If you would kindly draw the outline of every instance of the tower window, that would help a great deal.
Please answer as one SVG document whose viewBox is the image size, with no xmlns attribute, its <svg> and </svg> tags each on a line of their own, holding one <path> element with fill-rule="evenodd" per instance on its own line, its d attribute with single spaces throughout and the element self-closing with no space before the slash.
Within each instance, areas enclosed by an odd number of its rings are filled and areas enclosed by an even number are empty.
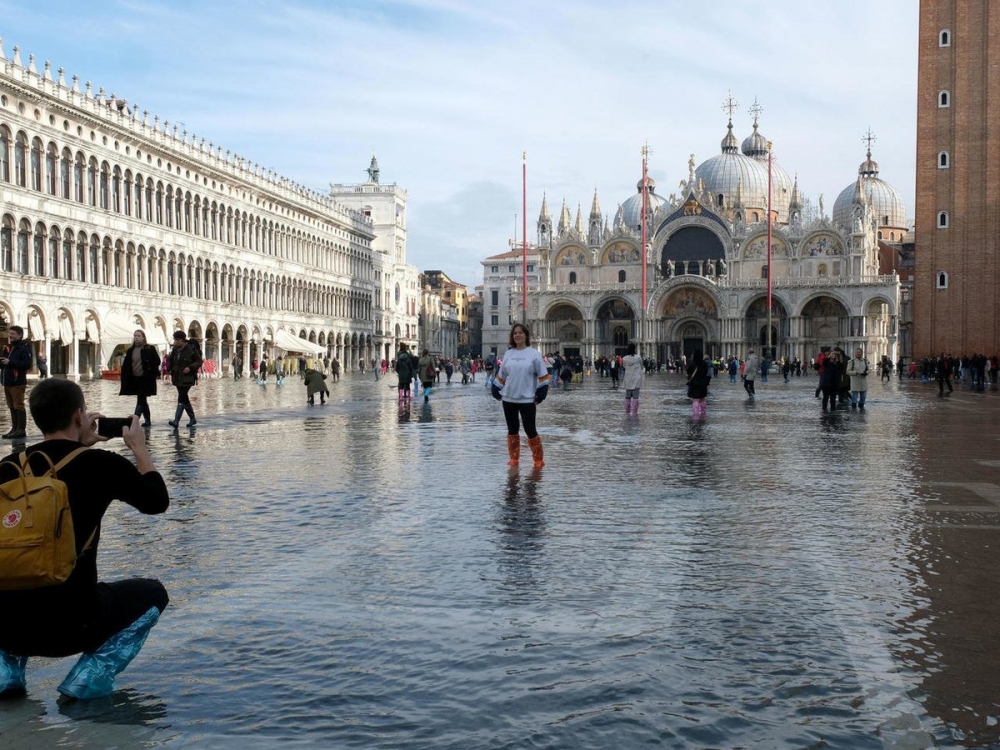
<svg viewBox="0 0 1000 750">
<path fill-rule="evenodd" d="M 626 280 L 626 271 L 624 270 L 619 270 L 618 275 L 618 282 L 623 284 Z"/>
<path fill-rule="evenodd" d="M 950 95 L 949 91 L 945 90 L 940 90 L 938 96 L 938 108 L 946 108 L 950 107 Z"/>
<path fill-rule="evenodd" d="M 724 204 L 724 194 L 719 193 L 717 197 L 717 206 L 721 208 Z"/>
<path fill-rule="evenodd" d="M 939 47 L 951 47 L 951 38 L 949 30 L 946 29 L 939 32 Z"/>
<path fill-rule="evenodd" d="M 938 154 L 938 169 L 946 169 L 950 168 L 950 161 L 949 152 L 943 151 Z"/>
<path fill-rule="evenodd" d="M 939 271 L 936 275 L 936 289 L 948 289 L 948 281 L 949 281 L 947 272 Z"/>
<path fill-rule="evenodd" d="M 937 226 L 939 229 L 948 228 L 949 224 L 949 216 L 947 212 L 943 211 L 938 213 L 937 222 Z"/>
<path fill-rule="evenodd" d="M 569 277 L 569 284 L 576 284 L 577 282 L 577 276 L 576 272 L 570 272 Z"/>
</svg>

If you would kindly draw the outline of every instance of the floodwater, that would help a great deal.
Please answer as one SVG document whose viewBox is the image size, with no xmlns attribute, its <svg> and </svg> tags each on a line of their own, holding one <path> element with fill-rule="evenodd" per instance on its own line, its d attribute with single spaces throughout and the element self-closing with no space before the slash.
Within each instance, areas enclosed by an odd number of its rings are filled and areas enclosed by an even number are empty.
<svg viewBox="0 0 1000 750">
<path fill-rule="evenodd" d="M 526 444 L 520 469 L 508 470 L 502 412 L 483 384 L 442 386 L 401 413 L 390 378 L 377 381 L 368 373 L 332 382 L 330 403 L 308 408 L 300 380 L 262 387 L 249 380 L 204 380 L 192 392 L 199 419 L 197 430 L 169 431 L 173 391 L 167 385 L 153 402 L 152 455 L 172 491 L 168 513 L 148 518 L 119 503 L 106 516 L 99 561 L 102 577 L 156 576 L 166 583 L 172 602 L 109 700 L 59 707 L 55 689 L 73 660 L 31 659 L 28 699 L 0 703 L 0 744 L 7 748 L 64 747 L 609 748 L 720 748 L 761 747 L 906 748 L 988 746 L 1000 743 L 996 626 L 1000 495 L 996 392 L 974 393 L 963 387 L 941 400 L 933 384 L 873 382 L 867 411 L 821 414 L 813 377 L 760 383 L 753 403 L 724 375 L 713 382 L 706 421 L 692 421 L 681 377 L 647 376 L 638 417 L 625 417 L 620 393 L 595 376 L 568 392 L 553 392 L 538 412 L 547 466 L 533 471 Z M 113 382 L 84 383 L 91 407 L 111 416 L 132 411 Z"/>
</svg>

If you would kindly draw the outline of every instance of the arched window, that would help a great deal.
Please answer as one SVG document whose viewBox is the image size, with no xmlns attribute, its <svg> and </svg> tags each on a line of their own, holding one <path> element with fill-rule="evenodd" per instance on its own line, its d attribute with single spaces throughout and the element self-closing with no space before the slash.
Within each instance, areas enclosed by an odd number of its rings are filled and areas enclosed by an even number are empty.
<svg viewBox="0 0 1000 750">
<path fill-rule="evenodd" d="M 11 139 L 10 132 L 6 126 L 0 126 L 0 181 L 9 182 L 10 180 L 9 159 Z"/>
<path fill-rule="evenodd" d="M 111 209 L 116 213 L 122 213 L 121 199 L 122 193 L 122 175 L 119 167 L 115 166 L 112 177 L 111 194 Z"/>
<path fill-rule="evenodd" d="M 947 289 L 949 280 L 947 272 L 942 271 L 938 271 L 936 275 L 936 289 Z"/>
<path fill-rule="evenodd" d="M 950 107 L 950 95 L 949 91 L 945 90 L 940 90 L 938 96 L 938 108 L 946 108 Z"/>
<path fill-rule="evenodd" d="M 751 221 L 753 222 L 757 222 L 761 219 L 759 219 L 759 215 L 757 212 L 753 212 L 752 215 Z"/>
<path fill-rule="evenodd" d="M 72 165 L 72 155 L 69 149 L 63 149 L 60 164 L 60 195 L 63 199 L 70 200 L 72 189 L 72 181 L 71 177 Z"/>
<path fill-rule="evenodd" d="M 618 275 L 618 282 L 623 284 L 626 280 L 626 271 L 624 270 L 619 270 Z"/>
<path fill-rule="evenodd" d="M 88 165 L 87 182 L 87 204 L 91 206 L 96 206 L 97 194 L 98 171 L 98 167 L 96 159 L 92 157 L 89 161 Z"/>
<path fill-rule="evenodd" d="M 949 228 L 949 216 L 946 211 L 942 211 L 938 213 L 937 222 L 937 227 L 940 229 Z"/>
<path fill-rule="evenodd" d="M 27 139 L 24 133 L 18 133 L 15 140 L 14 157 L 15 184 L 21 187 L 27 187 L 26 167 L 27 153 Z"/>
<path fill-rule="evenodd" d="M 100 170 L 100 207 L 105 210 L 109 208 L 110 204 L 109 194 L 110 170 L 109 166 L 107 162 L 102 162 Z"/>
<path fill-rule="evenodd" d="M 50 143 L 46 152 L 46 190 L 49 195 L 57 196 L 57 173 L 58 153 L 55 143 Z"/>
<path fill-rule="evenodd" d="M 43 223 L 36 223 L 33 238 L 33 275 L 43 278 L 46 274 L 45 251 L 47 230 Z"/>
<path fill-rule="evenodd" d="M 62 255 L 63 277 L 68 280 L 73 278 L 73 254 L 74 236 L 72 230 L 67 229 L 63 237 L 62 244 Z"/>
<path fill-rule="evenodd" d="M 768 264 L 763 264 L 761 270 L 761 278 L 763 279 L 767 279 L 768 277 Z"/>
<path fill-rule="evenodd" d="M 946 29 L 939 31 L 939 47 L 951 47 L 951 40 L 950 31 Z"/>
<path fill-rule="evenodd" d="M 950 168 L 950 161 L 949 152 L 943 151 L 938 154 L 938 169 L 946 169 Z"/>
<path fill-rule="evenodd" d="M 82 231 L 77 235 L 76 254 L 76 267 L 75 280 L 80 281 L 87 281 L 86 270 L 86 236 Z"/>
<path fill-rule="evenodd" d="M 30 179 L 31 189 L 40 192 L 42 188 L 42 141 L 36 137 L 32 142 L 30 157 Z"/>
<path fill-rule="evenodd" d="M 882 240 L 883 239 L 883 235 L 882 231 L 878 231 L 877 234 L 877 238 L 878 240 Z"/>
<path fill-rule="evenodd" d="M 78 152 L 74 166 L 74 199 L 80 203 L 84 203 L 85 167 L 85 158 L 82 152 Z"/>
<path fill-rule="evenodd" d="M 569 284 L 576 284 L 577 282 L 577 273 L 575 272 L 570 272 L 569 275 Z"/>
<path fill-rule="evenodd" d="M 27 220 L 22 220 L 19 225 L 19 229 L 17 239 L 17 263 L 16 272 L 23 274 L 27 274 L 29 270 L 29 238 L 31 234 L 31 226 Z"/>
<path fill-rule="evenodd" d="M 826 277 L 828 274 L 828 268 L 826 264 L 820 263 L 817 268 L 817 277 Z"/>
<path fill-rule="evenodd" d="M 0 229 L 0 270 L 7 272 L 13 272 L 13 231 L 11 217 L 4 215 Z"/>
</svg>

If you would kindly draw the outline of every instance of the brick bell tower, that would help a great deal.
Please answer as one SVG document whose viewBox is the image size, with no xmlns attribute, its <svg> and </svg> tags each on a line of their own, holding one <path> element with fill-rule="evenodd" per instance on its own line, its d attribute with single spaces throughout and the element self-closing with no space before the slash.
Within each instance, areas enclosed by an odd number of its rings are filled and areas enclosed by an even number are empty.
<svg viewBox="0 0 1000 750">
<path fill-rule="evenodd" d="M 994 0 L 920 0 L 916 177 L 916 266 L 914 296 L 914 357 L 948 353 L 955 355 L 990 354 L 1000 352 L 1000 4 Z"/>
</svg>

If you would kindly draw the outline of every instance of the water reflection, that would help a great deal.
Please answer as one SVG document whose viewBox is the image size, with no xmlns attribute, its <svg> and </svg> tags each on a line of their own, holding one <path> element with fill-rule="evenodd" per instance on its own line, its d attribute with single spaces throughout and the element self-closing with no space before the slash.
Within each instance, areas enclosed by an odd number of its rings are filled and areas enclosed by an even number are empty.
<svg viewBox="0 0 1000 750">
<path fill-rule="evenodd" d="M 544 549 L 545 523 L 543 507 L 538 498 L 538 486 L 541 479 L 541 469 L 532 469 L 530 474 L 522 477 L 517 467 L 510 467 L 497 508 L 495 519 L 497 556 L 497 566 L 501 576 L 499 585 L 505 602 L 511 604 L 525 604 L 535 600 L 539 582 L 537 574 L 543 563 L 542 554 Z"/>
</svg>

